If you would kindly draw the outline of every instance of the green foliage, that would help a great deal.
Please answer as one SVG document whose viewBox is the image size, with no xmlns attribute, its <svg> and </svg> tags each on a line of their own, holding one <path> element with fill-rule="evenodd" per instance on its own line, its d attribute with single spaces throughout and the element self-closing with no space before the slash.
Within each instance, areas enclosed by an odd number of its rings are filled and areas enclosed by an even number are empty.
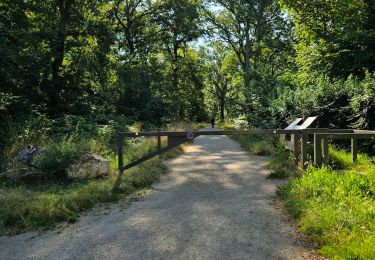
<svg viewBox="0 0 375 260">
<path fill-rule="evenodd" d="M 241 115 L 246 117 L 249 126 L 254 127 L 270 128 L 274 126 L 274 121 L 271 117 L 270 108 L 270 100 L 274 99 L 275 91 L 275 87 L 277 79 L 291 63 L 290 55 L 293 55 L 292 45 L 291 22 L 282 13 L 279 4 L 275 1 L 231 1 L 213 0 L 208 2 L 218 7 L 212 8 L 207 7 L 204 14 L 209 24 L 209 32 L 214 35 L 215 42 L 226 42 L 225 46 L 233 52 L 231 59 L 238 63 L 233 66 L 240 76 L 241 80 L 236 78 L 232 79 L 234 88 L 240 91 L 234 98 L 234 107 L 237 113 L 232 113 L 233 117 Z M 237 74 L 231 71 L 228 78 L 232 78 Z"/>
<path fill-rule="evenodd" d="M 33 165 L 40 170 L 45 173 L 45 176 L 50 176 L 53 178 L 61 179 L 66 177 L 66 172 L 67 168 L 71 165 L 78 156 L 90 150 L 85 140 L 76 140 L 73 136 L 58 143 L 51 143 L 45 148 L 45 152 L 41 154 L 34 158 Z"/>
<path fill-rule="evenodd" d="M 256 155 L 270 155 L 273 153 L 274 149 L 274 147 L 272 143 L 268 140 L 262 140 L 262 141 L 252 144 L 250 150 Z"/>
<path fill-rule="evenodd" d="M 199 12 L 201 2 L 188 0 L 184 1 L 74 1 L 70 0 L 44 1 L 16 1 L 4 0 L 0 6 L 0 55 L 3 59 L 0 68 L 0 83 L 2 87 L 0 95 L 0 120 L 8 122 L 1 125 L 1 137 L 7 140 L 12 138 L 8 124 L 13 125 L 19 122 L 16 131 L 23 130 L 22 123 L 26 123 L 31 114 L 48 115 L 49 119 L 63 118 L 68 114 L 89 118 L 97 115 L 122 114 L 134 120 L 147 121 L 160 126 L 177 118 L 184 119 L 204 119 L 206 115 L 204 110 L 202 89 L 203 85 L 202 62 L 197 62 L 197 52 L 187 44 L 201 35 Z"/>
<path fill-rule="evenodd" d="M 339 172 L 325 168 L 319 169 L 311 168 L 300 178 L 293 178 L 285 185 L 281 186 L 278 190 L 279 195 L 281 195 L 289 212 L 299 219 L 302 231 L 307 234 L 318 243 L 321 252 L 328 257 L 335 259 L 370 259 L 374 257 L 375 253 L 373 245 L 375 241 L 375 224 L 374 220 L 375 208 L 374 196 L 375 192 L 375 174 L 374 167 L 371 167 L 366 174 L 360 174 L 343 171 Z"/>
<path fill-rule="evenodd" d="M 375 12 L 373 0 L 347 0 L 338 2 L 334 0 L 322 0 L 306 2 L 302 4 L 298 1 L 292 0 L 279 0 L 281 4 L 291 16 L 296 26 L 296 35 L 299 41 L 295 46 L 298 56 L 296 60 L 300 68 L 300 72 L 308 76 L 317 73 L 327 73 L 331 76 L 337 76 L 346 77 L 352 73 L 358 75 L 363 74 L 363 67 L 373 72 L 374 66 L 374 50 L 372 45 L 375 36 L 374 31 L 374 22 Z"/>
<path fill-rule="evenodd" d="M 365 154 L 359 154 L 355 163 L 353 163 L 352 157 L 351 153 L 341 150 L 330 147 L 329 150 L 329 164 L 333 169 L 337 169 L 338 170 L 356 168 L 356 166 L 361 165 L 366 165 L 366 164 L 370 163 L 369 157 Z"/>
<path fill-rule="evenodd" d="M 370 73 L 366 72 L 365 77 L 362 81 L 358 81 L 354 78 L 350 78 L 353 83 L 352 93 L 350 104 L 350 106 L 353 112 L 353 116 L 352 127 L 363 129 L 375 129 L 375 73 Z"/>
<path fill-rule="evenodd" d="M 320 127 L 342 128 L 355 127 L 366 129 L 373 129 L 373 111 L 375 108 L 373 100 L 373 93 L 375 88 L 374 79 L 375 75 L 367 72 L 364 80 L 351 76 L 346 80 L 333 80 L 326 76 L 319 76 L 314 78 L 310 78 L 308 83 L 304 84 L 298 76 L 292 73 L 286 73 L 281 79 L 278 96 L 272 103 L 272 114 L 277 117 L 280 125 L 284 126 L 287 122 L 296 117 L 318 116 L 318 123 Z"/>
<path fill-rule="evenodd" d="M 237 69 L 238 63 L 233 52 L 227 49 L 229 48 L 221 43 L 214 43 L 206 50 L 201 50 L 203 58 L 206 62 L 206 68 L 207 72 L 205 86 L 204 90 L 206 110 L 211 118 L 219 117 L 221 122 L 224 122 L 227 115 L 232 117 L 239 114 L 242 96 L 242 76 Z"/>
</svg>

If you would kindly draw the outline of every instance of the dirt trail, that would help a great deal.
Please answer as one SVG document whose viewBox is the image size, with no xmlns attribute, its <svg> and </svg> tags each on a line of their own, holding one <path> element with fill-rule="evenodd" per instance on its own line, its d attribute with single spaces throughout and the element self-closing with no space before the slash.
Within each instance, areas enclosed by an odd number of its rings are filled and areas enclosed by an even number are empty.
<svg viewBox="0 0 375 260">
<path fill-rule="evenodd" d="M 284 220 L 275 204 L 276 199 L 275 190 L 279 181 L 266 179 L 267 170 L 265 166 L 267 158 L 249 155 L 241 149 L 237 143 L 224 136 L 201 136 L 196 139 L 194 144 L 186 148 L 187 152 L 181 156 L 167 163 L 171 172 L 162 178 L 161 182 L 153 186 L 149 194 L 133 202 L 130 206 L 114 205 L 109 213 L 98 213 L 92 212 L 82 217 L 80 221 L 63 229 L 38 233 L 34 232 L 8 237 L 0 237 L 0 259 L 303 259 L 317 258 L 309 248 L 304 246 L 288 221 Z"/>
</svg>

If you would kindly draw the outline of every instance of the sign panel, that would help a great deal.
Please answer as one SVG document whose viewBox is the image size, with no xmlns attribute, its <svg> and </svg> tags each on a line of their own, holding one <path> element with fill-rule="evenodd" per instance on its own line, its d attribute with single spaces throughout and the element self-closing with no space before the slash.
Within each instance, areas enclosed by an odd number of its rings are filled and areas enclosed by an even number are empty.
<svg viewBox="0 0 375 260">
<path fill-rule="evenodd" d="M 187 138 L 190 140 L 194 139 L 194 134 L 192 132 L 188 132 L 187 134 Z"/>
<path fill-rule="evenodd" d="M 287 128 L 284 129 L 288 130 L 301 130 L 309 128 L 309 126 L 318 118 L 316 117 L 308 117 L 301 125 L 302 118 L 298 118 L 291 123 Z"/>
</svg>

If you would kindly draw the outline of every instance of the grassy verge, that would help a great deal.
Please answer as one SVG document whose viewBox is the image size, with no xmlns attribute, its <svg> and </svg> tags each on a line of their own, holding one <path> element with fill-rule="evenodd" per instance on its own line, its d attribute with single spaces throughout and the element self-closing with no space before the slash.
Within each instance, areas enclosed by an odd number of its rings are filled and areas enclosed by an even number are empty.
<svg viewBox="0 0 375 260">
<path fill-rule="evenodd" d="M 375 167 L 371 166 L 367 166 L 369 170 L 364 174 L 360 174 L 349 171 L 337 171 L 327 168 L 317 169 L 311 168 L 300 178 L 293 178 L 285 185 L 279 188 L 278 192 L 284 200 L 286 207 L 291 214 L 299 220 L 302 232 L 310 236 L 319 245 L 321 253 L 333 259 L 374 259 L 375 253 Z"/>
<path fill-rule="evenodd" d="M 278 188 L 278 193 L 282 198 L 289 213 L 300 221 L 301 230 L 317 243 L 322 254 L 333 259 L 375 259 L 375 166 L 368 156 L 360 154 L 357 162 L 352 164 L 350 153 L 337 150 L 331 147 L 330 152 L 329 166 L 319 169 L 311 167 L 298 178 L 292 178 L 284 185 Z"/>
<path fill-rule="evenodd" d="M 138 166 L 127 171 L 121 180 L 119 188 L 116 193 L 112 192 L 116 179 L 115 174 L 106 178 L 84 181 L 71 181 L 59 178 L 54 178 L 37 182 L 11 181 L 0 180 L 0 235 L 9 234 L 37 228 L 46 228 L 51 227 L 62 221 L 72 222 L 77 220 L 82 212 L 86 211 L 94 207 L 97 203 L 118 201 L 128 195 L 136 193 L 159 180 L 161 175 L 168 171 L 162 161 L 176 156 L 183 151 L 183 147 L 178 147 L 158 157 L 152 159 Z M 125 144 L 124 163 L 128 162 L 156 148 L 156 140 L 147 138 L 141 138 L 129 141 Z M 180 130 L 200 127 L 200 124 L 195 127 L 191 125 L 181 124 L 177 126 L 169 126 L 168 130 Z M 111 159 L 112 171 L 116 171 L 117 160 L 112 153 L 106 156 Z"/>
</svg>

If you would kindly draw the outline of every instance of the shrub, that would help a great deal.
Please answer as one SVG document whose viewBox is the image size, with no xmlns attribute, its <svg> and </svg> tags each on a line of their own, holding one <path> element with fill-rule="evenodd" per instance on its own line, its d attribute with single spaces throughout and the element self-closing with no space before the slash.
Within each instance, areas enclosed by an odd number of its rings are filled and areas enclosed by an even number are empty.
<svg viewBox="0 0 375 260">
<path fill-rule="evenodd" d="M 287 72 L 279 78 L 278 85 L 279 83 L 277 98 L 272 101 L 271 109 L 274 116 L 280 122 L 286 122 L 290 119 L 301 116 L 306 117 L 312 115 L 318 116 L 318 123 L 320 127 L 345 128 L 351 127 L 363 129 L 374 129 L 375 125 L 375 107 L 374 103 L 375 97 L 375 74 L 366 72 L 364 78 L 349 76 L 346 80 L 340 79 L 333 79 L 326 75 L 313 76 L 305 80 L 290 72 Z"/>
<path fill-rule="evenodd" d="M 39 155 L 34 159 L 33 164 L 34 166 L 44 172 L 48 176 L 59 179 L 66 177 L 66 170 L 73 162 L 75 158 L 89 150 L 88 144 L 83 140 L 77 140 L 73 137 L 65 139 L 61 142 L 52 142 L 46 146 L 45 152 Z"/>
</svg>

